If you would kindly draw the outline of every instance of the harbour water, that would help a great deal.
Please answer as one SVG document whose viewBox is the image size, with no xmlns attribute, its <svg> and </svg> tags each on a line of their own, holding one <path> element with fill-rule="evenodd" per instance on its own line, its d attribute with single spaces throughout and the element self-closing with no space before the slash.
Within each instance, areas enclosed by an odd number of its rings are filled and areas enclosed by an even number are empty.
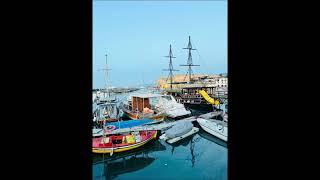
<svg viewBox="0 0 320 180">
<path fill-rule="evenodd" d="M 202 130 L 195 121 L 194 125 L 199 127 L 200 131 L 192 136 L 187 138 L 172 145 L 168 144 L 162 140 L 159 139 L 139 148 L 127 152 L 114 154 L 111 156 L 107 154 L 93 154 L 93 163 L 92 165 L 93 179 L 97 180 L 108 179 L 140 179 L 185 179 L 218 180 L 227 180 L 227 152 L 228 154 L 227 144 Z M 125 97 L 126 95 L 122 93 L 121 97 Z"/>
</svg>

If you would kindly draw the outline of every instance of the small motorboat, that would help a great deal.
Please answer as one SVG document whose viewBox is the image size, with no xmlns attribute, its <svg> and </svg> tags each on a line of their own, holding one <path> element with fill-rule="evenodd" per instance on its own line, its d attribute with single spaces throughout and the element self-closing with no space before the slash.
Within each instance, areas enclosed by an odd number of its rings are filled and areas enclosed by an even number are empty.
<svg viewBox="0 0 320 180">
<path fill-rule="evenodd" d="M 197 118 L 197 121 L 201 127 L 202 128 L 207 132 L 227 142 L 228 140 L 228 124 L 225 122 L 220 120 L 210 119 L 199 118 L 201 117 Z"/>
<path fill-rule="evenodd" d="M 176 124 L 166 131 L 165 132 L 165 133 L 158 138 L 162 139 L 171 144 L 181 140 L 198 132 L 199 130 L 199 128 L 193 127 L 193 124 L 189 121 L 183 120 L 181 120 L 176 123 Z"/>
<path fill-rule="evenodd" d="M 193 124 L 189 121 L 185 121 L 181 120 L 182 121 L 178 121 L 175 125 L 165 132 L 166 136 L 169 138 L 174 138 L 182 135 L 187 133 L 188 132 L 193 128 Z"/>
</svg>

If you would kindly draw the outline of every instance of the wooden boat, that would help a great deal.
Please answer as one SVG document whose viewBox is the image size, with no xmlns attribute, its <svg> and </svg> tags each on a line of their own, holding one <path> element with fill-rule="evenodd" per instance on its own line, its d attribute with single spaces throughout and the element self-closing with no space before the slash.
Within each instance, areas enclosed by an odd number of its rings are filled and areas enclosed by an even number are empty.
<svg viewBox="0 0 320 180">
<path fill-rule="evenodd" d="M 135 95 L 131 96 L 131 99 L 128 99 L 128 101 L 124 103 L 121 103 L 120 106 L 122 110 L 125 115 L 132 119 L 143 119 L 145 118 L 157 120 L 159 121 L 164 120 L 165 114 L 165 112 L 162 112 L 156 109 L 151 107 L 150 102 L 151 101 L 150 98 L 155 97 L 155 95 L 149 94 L 137 94 L 139 95 Z"/>
<path fill-rule="evenodd" d="M 92 149 L 93 153 L 110 153 L 110 156 L 111 155 L 116 152 L 121 152 L 126 151 L 137 148 L 144 145 L 157 137 L 157 131 L 142 131 L 138 132 L 134 132 L 126 134 L 114 135 L 100 137 L 96 138 L 93 138 L 92 145 Z"/>
</svg>

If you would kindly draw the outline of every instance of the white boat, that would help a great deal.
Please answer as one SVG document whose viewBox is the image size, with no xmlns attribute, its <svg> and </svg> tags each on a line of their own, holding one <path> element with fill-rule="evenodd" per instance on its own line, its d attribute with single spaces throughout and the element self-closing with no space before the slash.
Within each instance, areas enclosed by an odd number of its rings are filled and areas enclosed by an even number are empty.
<svg viewBox="0 0 320 180">
<path fill-rule="evenodd" d="M 159 109 L 160 111 L 164 111 L 167 116 L 171 118 L 175 118 L 185 116 L 189 116 L 191 113 L 191 111 L 187 110 L 183 104 L 179 103 L 175 100 L 173 96 L 169 95 L 161 95 L 159 99 L 159 101 L 157 105 L 156 104 L 156 109 Z"/>
<path fill-rule="evenodd" d="M 128 96 L 127 101 L 126 101 L 122 103 L 126 106 L 132 106 L 132 97 L 148 98 L 148 101 L 142 106 L 150 106 L 149 108 L 155 111 L 156 112 L 160 112 L 164 114 L 166 116 L 172 118 L 176 118 L 185 116 L 189 116 L 191 113 L 191 111 L 187 110 L 183 104 L 179 103 L 175 100 L 173 96 L 153 93 L 146 93 L 148 94 L 140 93 L 135 93 Z"/>
<path fill-rule="evenodd" d="M 226 122 L 218 120 L 211 119 L 197 118 L 197 121 L 201 127 L 202 128 L 207 132 L 227 142 L 228 140 L 228 127 Z"/>
</svg>

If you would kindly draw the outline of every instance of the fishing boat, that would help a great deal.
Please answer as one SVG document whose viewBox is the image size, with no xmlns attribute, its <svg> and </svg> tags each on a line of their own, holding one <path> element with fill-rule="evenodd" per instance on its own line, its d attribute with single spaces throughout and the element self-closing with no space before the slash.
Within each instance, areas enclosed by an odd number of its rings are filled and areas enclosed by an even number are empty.
<svg viewBox="0 0 320 180">
<path fill-rule="evenodd" d="M 144 145 L 157 137 L 157 131 L 153 130 L 155 131 L 148 131 L 132 132 L 124 134 L 114 135 L 104 136 L 96 138 L 93 138 L 92 143 L 92 149 L 93 153 L 109 153 L 111 156 L 113 153 L 126 151 L 134 149 Z"/>
<path fill-rule="evenodd" d="M 227 142 L 228 140 L 228 124 L 225 122 L 220 120 L 210 119 L 206 119 L 199 117 L 198 119 L 197 117 L 197 122 L 198 122 L 202 129 L 211 134 Z"/>
<path fill-rule="evenodd" d="M 106 82 L 108 81 L 108 71 L 111 69 L 108 69 L 107 57 L 107 53 L 106 56 L 106 61 L 105 68 L 100 70 L 106 71 L 105 72 L 105 90 L 99 90 L 94 94 L 93 95 L 93 105 L 94 109 L 93 112 L 94 116 L 93 119 L 95 126 L 100 127 L 102 126 L 104 121 L 110 122 L 114 122 L 119 120 L 119 110 L 117 106 L 118 102 L 118 100 L 113 97 L 112 99 L 110 92 L 110 88 L 107 86 L 110 86 L 110 83 Z"/>
<path fill-rule="evenodd" d="M 97 105 L 96 106 L 95 110 L 93 111 L 95 119 L 94 122 L 95 120 L 98 124 L 102 125 L 103 121 L 105 120 L 108 122 L 113 122 L 118 121 L 119 117 L 119 110 L 116 102 L 108 102 L 106 103 L 105 103 Z"/>
<path fill-rule="evenodd" d="M 143 119 L 145 118 L 152 119 L 160 121 L 164 120 L 165 114 L 165 112 L 159 110 L 154 107 L 152 107 L 150 102 L 151 102 L 153 97 L 159 97 L 159 95 L 151 94 L 137 94 L 128 97 L 127 101 L 122 102 L 120 103 L 120 107 L 125 115 L 130 118 L 133 119 Z"/>
</svg>

